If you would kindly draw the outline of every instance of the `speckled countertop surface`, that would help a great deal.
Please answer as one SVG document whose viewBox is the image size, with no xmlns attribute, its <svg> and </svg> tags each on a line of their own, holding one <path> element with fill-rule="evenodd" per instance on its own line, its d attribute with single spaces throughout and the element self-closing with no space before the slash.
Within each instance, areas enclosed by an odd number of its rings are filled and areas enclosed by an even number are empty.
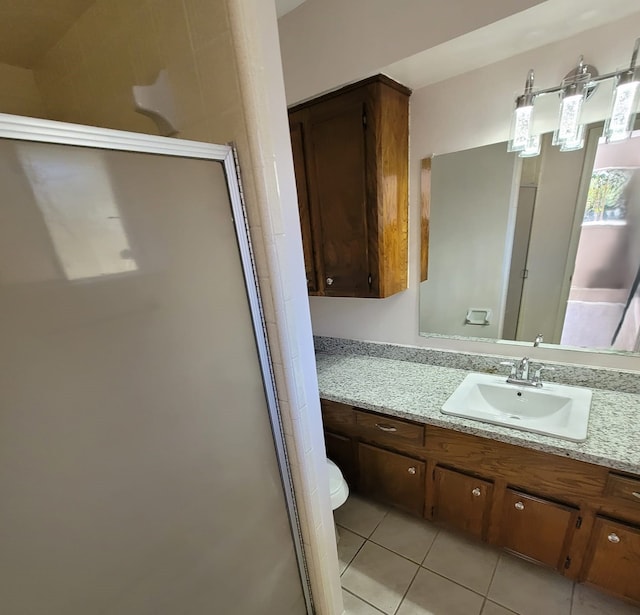
<svg viewBox="0 0 640 615">
<path fill-rule="evenodd" d="M 640 395 L 593 389 L 593 393 L 587 441 L 578 443 L 441 414 L 440 408 L 469 372 L 463 370 L 369 356 L 321 353 L 316 355 L 320 397 L 423 423 L 455 430 L 593 463 L 628 472 L 640 474 Z"/>
</svg>

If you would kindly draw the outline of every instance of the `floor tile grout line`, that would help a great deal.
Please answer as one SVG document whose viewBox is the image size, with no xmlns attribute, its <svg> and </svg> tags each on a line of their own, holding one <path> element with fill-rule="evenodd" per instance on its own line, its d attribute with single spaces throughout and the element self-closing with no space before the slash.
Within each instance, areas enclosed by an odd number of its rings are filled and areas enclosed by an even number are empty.
<svg viewBox="0 0 640 615">
<path fill-rule="evenodd" d="M 396 609 L 395 608 L 394 615 L 396 615 L 397 614 L 404 601 L 420 570 L 420 565 L 417 565 L 417 567 L 416 571 L 413 576 Z"/>
<path fill-rule="evenodd" d="M 502 558 L 502 553 L 498 553 L 492 574 L 486 591 L 485 596 L 487 598 L 494 580 L 498 567 L 499 564 Z"/>
<path fill-rule="evenodd" d="M 452 579 L 448 577 L 443 574 L 425 567 L 419 566 L 421 568 L 452 583 L 483 598 L 487 597 L 480 592 L 469 587 L 464 585 L 458 581 Z"/>
<path fill-rule="evenodd" d="M 350 566 L 358 554 L 362 549 L 368 540 L 364 539 L 362 543 L 355 553 L 351 558 L 340 575 L 340 579 L 341 578 Z"/>
<path fill-rule="evenodd" d="M 440 528 L 436 528 L 436 533 L 430 545 L 429 546 L 425 555 L 420 563 L 420 566 L 424 566 L 423 565 L 432 549 L 437 539 L 441 532 Z"/>
<path fill-rule="evenodd" d="M 342 587 L 343 590 L 362 601 L 373 608 L 382 615 L 388 615 L 379 609 L 374 605 L 361 596 L 346 588 Z"/>
</svg>

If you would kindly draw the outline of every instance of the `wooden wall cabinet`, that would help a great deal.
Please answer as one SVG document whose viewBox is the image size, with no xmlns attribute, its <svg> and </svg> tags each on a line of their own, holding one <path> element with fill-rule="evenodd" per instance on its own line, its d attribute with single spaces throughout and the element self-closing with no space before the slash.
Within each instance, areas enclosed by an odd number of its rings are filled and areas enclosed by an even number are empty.
<svg viewBox="0 0 640 615">
<path fill-rule="evenodd" d="M 310 294 L 349 297 L 387 297 L 407 288 L 408 214 L 408 102 L 410 90 L 383 75 L 378 75 L 294 107 L 288 112 L 300 215 L 308 290 Z"/>
<path fill-rule="evenodd" d="M 335 402 L 321 400 L 328 453 L 350 478 L 352 488 L 410 513 L 433 520 L 555 569 L 569 578 L 589 583 L 617 596 L 640 604 L 640 477 L 609 470 L 603 467 L 462 433 L 363 410 Z"/>
</svg>

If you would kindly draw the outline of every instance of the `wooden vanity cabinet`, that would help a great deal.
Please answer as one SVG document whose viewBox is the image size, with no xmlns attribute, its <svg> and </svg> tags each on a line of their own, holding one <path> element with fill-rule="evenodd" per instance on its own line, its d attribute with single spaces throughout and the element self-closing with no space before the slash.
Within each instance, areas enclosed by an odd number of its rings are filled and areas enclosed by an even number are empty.
<svg viewBox="0 0 640 615">
<path fill-rule="evenodd" d="M 358 472 L 358 466 L 356 444 L 351 438 L 341 435 L 328 432 L 325 432 L 325 442 L 327 458 L 333 461 L 340 469 L 350 488 L 353 489 L 357 486 Z"/>
<path fill-rule="evenodd" d="M 432 519 L 481 539 L 486 537 L 493 492 L 493 484 L 489 481 L 484 480 L 450 469 L 437 466 L 434 470 L 434 500 L 432 512 Z"/>
<path fill-rule="evenodd" d="M 322 399 L 322 411 L 328 450 L 343 456 L 347 475 L 356 476 L 353 489 L 412 514 L 430 519 L 557 570 L 569 578 L 589 583 L 617 596 L 640 604 L 640 496 L 640 478 L 581 461 L 459 432 L 380 414 Z"/>
<path fill-rule="evenodd" d="M 583 580 L 617 595 L 640 603 L 640 529 L 613 521 L 598 517 L 595 522 L 586 559 Z"/>
<path fill-rule="evenodd" d="M 527 494 L 508 488 L 505 493 L 500 520 L 500 546 L 535 561 L 560 570 L 566 566 L 566 552 L 574 530 L 577 524 L 578 510 L 573 508 Z"/>
<path fill-rule="evenodd" d="M 423 511 L 425 492 L 425 474 L 426 464 L 422 461 L 386 450 L 376 446 L 360 443 L 358 447 L 358 456 L 359 466 L 362 470 L 360 474 L 359 491 L 407 512 L 421 516 Z"/>
<path fill-rule="evenodd" d="M 379 75 L 290 108 L 289 120 L 300 215 L 308 290 L 310 294 L 350 297 L 387 297 L 407 288 L 408 176 L 408 102 L 410 90 L 385 76 Z"/>
</svg>

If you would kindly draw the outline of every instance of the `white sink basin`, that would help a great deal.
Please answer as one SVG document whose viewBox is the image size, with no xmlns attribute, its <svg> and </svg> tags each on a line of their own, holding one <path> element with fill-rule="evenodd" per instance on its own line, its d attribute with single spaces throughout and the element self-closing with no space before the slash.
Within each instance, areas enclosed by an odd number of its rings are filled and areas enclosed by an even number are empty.
<svg viewBox="0 0 640 615">
<path fill-rule="evenodd" d="M 447 414 L 575 441 L 582 441 L 586 440 L 592 393 L 590 389 L 547 383 L 540 388 L 508 384 L 505 377 L 473 373 L 468 375 L 444 404 L 441 411 Z"/>
</svg>

